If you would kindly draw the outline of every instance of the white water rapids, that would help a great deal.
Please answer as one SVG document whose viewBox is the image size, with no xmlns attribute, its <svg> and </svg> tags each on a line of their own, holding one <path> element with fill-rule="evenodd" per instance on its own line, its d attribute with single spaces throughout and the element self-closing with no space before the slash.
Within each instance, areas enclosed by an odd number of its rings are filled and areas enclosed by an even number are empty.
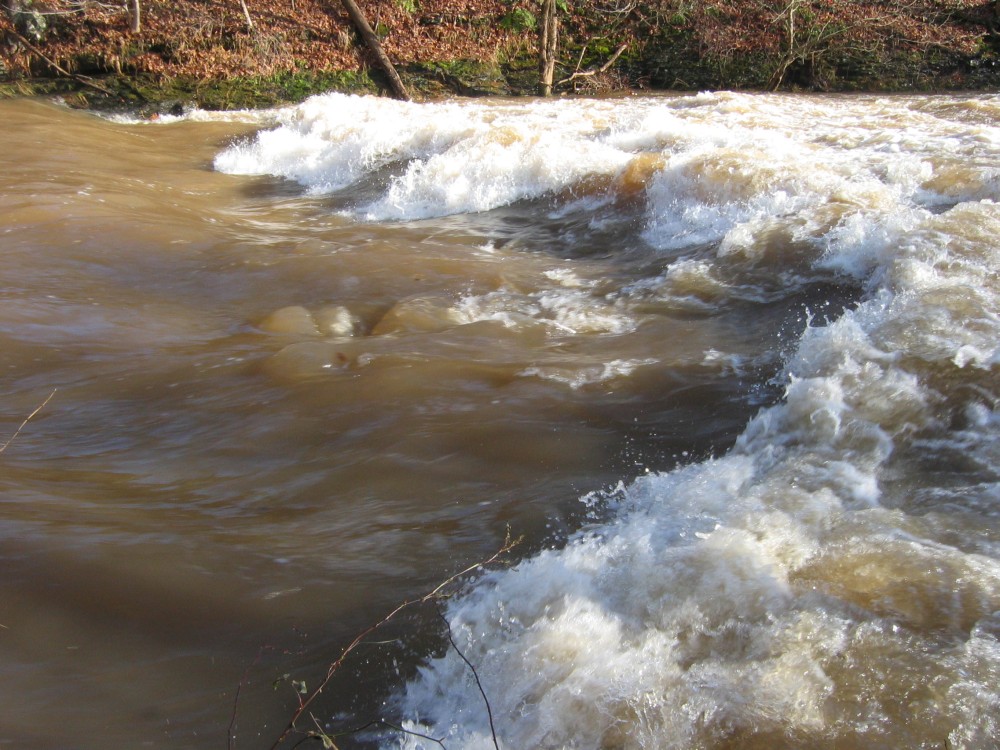
<svg viewBox="0 0 1000 750">
<path fill-rule="evenodd" d="M 751 420 L 733 449 L 721 457 L 624 482 L 617 491 L 587 497 L 603 510 L 562 548 L 546 550 L 505 571 L 489 575 L 447 608 L 450 625 L 488 695 L 501 748 L 907 747 L 988 749 L 1000 743 L 1000 419 L 1000 204 L 1000 98 L 807 98 L 706 94 L 694 97 L 580 102 L 404 105 L 338 97 L 318 98 L 280 115 L 278 126 L 218 156 L 222 171 L 279 174 L 318 192 L 338 190 L 393 164 L 374 198 L 347 209 L 365 221 L 410 219 L 486 210 L 548 195 L 563 196 L 553 211 L 592 213 L 592 224 L 619 218 L 607 206 L 639 202 L 643 242 L 676 256 L 662 272 L 605 297 L 620 309 L 639 299 L 681 306 L 712 305 L 730 296 L 764 298 L 822 278 L 851 279 L 864 289 L 860 303 L 827 324 L 808 324 L 784 366 L 785 396 Z M 399 699 L 409 729 L 440 739 L 448 748 L 492 748 L 486 705 L 465 662 L 453 651 L 427 662 Z M 412 734 L 399 740 L 407 748 L 437 746 Z"/>
<path fill-rule="evenodd" d="M 358 631 L 496 548 L 507 530 L 528 537 L 513 565 L 478 577 L 444 607 L 457 648 L 446 648 L 442 625 L 402 620 L 364 645 L 312 709 L 331 735 L 384 719 L 399 727 L 336 737 L 338 747 L 559 750 L 996 750 L 1000 731 L 1000 95 L 809 96 L 710 93 L 592 100 L 464 100 L 413 104 L 332 94 L 269 112 L 192 113 L 151 122 L 97 117 L 30 100 L 2 102 L 0 364 L 3 441 L 52 393 L 0 458 L 0 747 L 175 748 L 269 747 L 299 700 Z"/>
</svg>

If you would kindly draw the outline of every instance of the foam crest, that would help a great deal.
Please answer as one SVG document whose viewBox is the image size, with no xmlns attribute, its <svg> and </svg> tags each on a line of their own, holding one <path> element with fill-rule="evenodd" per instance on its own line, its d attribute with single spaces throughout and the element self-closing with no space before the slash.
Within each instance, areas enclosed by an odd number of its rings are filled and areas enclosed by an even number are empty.
<svg viewBox="0 0 1000 750">
<path fill-rule="evenodd" d="M 655 364 L 658 360 L 650 359 L 615 359 L 610 361 L 591 364 L 555 365 L 536 365 L 526 368 L 517 374 L 522 377 L 534 377 L 563 384 L 575 389 L 627 377 L 641 366 Z"/>
<path fill-rule="evenodd" d="M 451 116 L 445 104 L 439 125 L 431 126 L 419 105 L 389 101 L 374 98 L 328 94 L 311 98 L 296 107 L 280 111 L 278 127 L 259 132 L 253 140 L 235 144 L 220 154 L 215 161 L 215 169 L 232 174 L 269 174 L 296 181 L 313 192 L 328 192 L 342 188 L 391 163 L 417 157 L 447 145 L 464 135 L 470 126 L 467 118 Z"/>
<path fill-rule="evenodd" d="M 904 292 L 893 299 L 892 324 L 886 332 L 887 345 L 903 348 L 912 356 L 941 364 L 949 361 L 959 368 L 970 367 L 988 369 L 1000 364 L 1000 342 L 997 335 L 1000 330 L 1000 252 L 994 239 L 1000 231 L 1000 204 L 984 201 L 963 204 L 929 220 L 917 231 L 906 237 L 900 255 L 887 269 L 885 281 Z"/>
<path fill-rule="evenodd" d="M 948 703 L 927 707 L 929 724 L 957 723 L 956 735 L 983 736 L 982 715 L 995 691 L 989 682 L 998 665 L 960 648 L 936 649 L 937 631 L 964 633 L 990 615 L 1000 593 L 1000 564 L 919 537 L 900 538 L 900 520 L 878 507 L 878 468 L 889 456 L 888 428 L 846 396 L 848 387 L 817 383 L 810 389 L 790 389 L 788 402 L 756 420 L 769 425 L 725 458 L 638 480 L 628 487 L 616 521 L 580 534 L 565 550 L 544 552 L 507 572 L 495 574 L 450 608 L 451 628 L 485 684 L 505 747 L 707 747 L 764 736 L 784 747 L 835 736 L 913 743 L 922 732 L 895 721 L 902 707 L 875 682 L 879 670 L 909 668 L 963 696 L 964 708 Z M 406 711 L 461 747 L 477 747 L 489 734 L 466 667 L 451 654 L 429 664 L 405 697 Z M 855 697 L 868 691 L 870 726 L 855 722 Z M 842 671 L 844 663 L 870 665 L 858 686 L 856 669 Z M 825 423 L 831 403 L 836 404 L 834 425 Z"/>
<path fill-rule="evenodd" d="M 316 194 L 338 190 L 393 167 L 375 201 L 356 209 L 357 216 L 373 220 L 408 219 L 487 210 L 578 188 L 585 194 L 591 184 L 628 198 L 642 194 L 648 199 L 646 240 L 659 247 L 672 248 L 722 241 L 741 225 L 773 216 L 805 214 L 804 223 L 825 227 L 809 235 L 814 242 L 824 243 L 830 222 L 810 215 L 832 203 L 856 206 L 855 215 L 874 210 L 884 217 L 886 202 L 896 202 L 899 210 L 995 197 L 999 179 L 992 153 L 1000 142 L 1000 129 L 986 124 L 968 124 L 923 112 L 916 106 L 884 100 L 877 104 L 807 98 L 764 97 L 722 93 L 687 97 L 606 101 L 402 103 L 378 98 L 327 94 L 267 115 L 280 124 L 221 152 L 214 163 L 218 170 L 236 174 L 270 174 L 295 181 Z M 902 125 L 890 131 L 883 126 L 888 118 Z"/>
<path fill-rule="evenodd" d="M 623 333 L 633 329 L 637 322 L 625 305 L 604 301 L 589 291 L 573 288 L 558 288 L 526 293 L 503 289 L 481 295 L 464 296 L 452 309 L 451 314 L 456 323 L 464 324 L 484 320 L 498 321 L 509 327 L 540 324 L 546 327 L 552 335 L 583 334 L 608 334 Z"/>
<path fill-rule="evenodd" d="M 402 173 L 392 176 L 382 197 L 358 213 L 370 219 L 407 219 L 486 210 L 563 189 L 591 174 L 614 174 L 629 156 L 593 136 L 606 128 L 606 108 L 579 109 L 558 102 L 533 105 L 486 105 L 449 103 L 413 104 L 370 98 L 330 94 L 313 98 L 281 114 L 280 126 L 258 133 L 253 140 L 233 145 L 216 158 L 216 169 L 233 174 L 269 174 L 297 181 L 312 192 L 330 192 L 352 184 L 393 163 L 403 166 Z"/>
<path fill-rule="evenodd" d="M 447 214 L 478 212 L 559 191 L 594 174 L 613 173 L 628 157 L 614 149 L 586 139 L 575 140 L 570 147 L 564 135 L 554 129 L 539 132 L 530 126 L 511 125 L 480 131 L 440 153 L 411 163 L 403 175 L 393 180 L 385 196 L 366 211 L 369 219 L 399 219 Z"/>
</svg>

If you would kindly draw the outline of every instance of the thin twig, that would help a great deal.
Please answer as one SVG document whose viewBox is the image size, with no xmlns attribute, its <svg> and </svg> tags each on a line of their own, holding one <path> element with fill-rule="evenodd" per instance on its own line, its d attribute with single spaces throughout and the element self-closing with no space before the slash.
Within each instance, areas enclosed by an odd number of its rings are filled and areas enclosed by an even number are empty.
<svg viewBox="0 0 1000 750">
<path fill-rule="evenodd" d="M 450 624 L 444 614 L 439 607 L 437 611 L 439 616 L 444 623 L 446 628 L 447 637 L 452 647 L 459 656 L 471 671 L 479 691 L 483 699 L 487 711 L 493 744 L 496 750 L 500 750 L 494 723 L 491 705 L 481 682 L 477 671 L 475 667 L 472 663 L 459 648 L 454 639 Z"/>
<path fill-rule="evenodd" d="M 305 741 L 325 737 L 331 740 L 341 737 L 356 735 L 373 726 L 384 726 L 395 731 L 431 741 L 436 743 L 447 750 L 442 739 L 408 729 L 382 718 L 376 718 L 359 727 L 334 733 L 320 732 L 311 732 L 296 743 L 290 750 L 294 750 Z M 310 714 L 315 722 L 317 717 Z"/>
<path fill-rule="evenodd" d="M 11 437 L 0 448 L 0 454 L 2 454 L 18 435 L 31 419 L 39 413 L 48 403 L 58 390 L 54 389 L 45 400 L 23 421 Z"/>
<path fill-rule="evenodd" d="M 402 726 L 396 725 L 386 720 L 383 719 L 378 722 L 394 730 L 423 739 L 425 739 L 436 743 L 443 748 L 447 750 L 442 739 L 437 738 L 415 731 L 406 729 Z"/>
<path fill-rule="evenodd" d="M 339 750 L 336 744 L 333 740 L 324 730 L 318 719 L 314 714 L 310 713 L 310 717 L 313 721 L 316 727 L 316 736 L 318 736 L 322 742 L 325 748 L 329 748 L 331 750 Z"/>
<path fill-rule="evenodd" d="M 614 7 L 610 6 L 602 7 L 598 5 L 594 7 L 598 12 L 611 15 L 626 15 L 632 12 L 638 5 L 638 1 L 634 0 L 624 4 L 622 7 Z"/>
<path fill-rule="evenodd" d="M 581 48 L 578 60 L 574 69 L 574 74 L 578 73 L 581 69 L 584 57 L 588 47 L 586 43 Z"/>
<path fill-rule="evenodd" d="M 249 684 L 249 676 L 251 669 L 259 663 L 265 651 L 271 650 L 270 646 L 261 646 L 255 659 L 245 668 L 243 676 L 236 689 L 231 717 L 228 727 L 228 750 L 235 750 L 236 740 L 236 736 L 235 732 L 237 720 L 237 715 L 241 692 L 244 685 Z"/>
<path fill-rule="evenodd" d="M 303 744 L 310 741 L 318 741 L 322 742 L 321 737 L 317 734 L 313 733 L 309 733 L 300 739 L 292 746 L 291 746 L 290 750 L 297 750 L 298 747 Z"/>
<path fill-rule="evenodd" d="M 297 731 L 296 724 L 312 703 L 317 699 L 350 654 L 371 634 L 390 621 L 403 610 L 409 607 L 444 597 L 443 591 L 458 580 L 477 570 L 488 566 L 494 563 L 520 543 L 521 539 L 512 540 L 508 532 L 504 545 L 488 558 L 469 566 L 441 582 L 432 590 L 421 597 L 405 601 L 380 620 L 359 633 L 343 651 L 337 659 L 329 665 L 325 678 L 305 699 L 301 699 L 299 706 L 275 742 L 271 745 L 271 750 L 275 750 L 292 732 Z"/>
</svg>

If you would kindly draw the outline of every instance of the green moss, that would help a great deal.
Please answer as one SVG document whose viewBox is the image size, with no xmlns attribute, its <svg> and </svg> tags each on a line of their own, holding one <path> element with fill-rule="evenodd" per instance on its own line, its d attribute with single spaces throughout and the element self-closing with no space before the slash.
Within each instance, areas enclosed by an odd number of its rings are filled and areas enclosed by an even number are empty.
<svg viewBox="0 0 1000 750">
<path fill-rule="evenodd" d="M 72 106 L 84 106 L 100 109 L 131 109 L 146 114 L 193 107 L 209 110 L 261 108 L 299 101 L 312 95 L 332 91 L 375 94 L 381 89 L 367 74 L 350 71 L 310 71 L 298 70 L 281 72 L 271 76 L 254 76 L 223 79 L 155 78 L 148 76 L 108 76 L 92 81 L 107 93 L 72 79 L 8 83 L 0 86 L 0 96 L 47 95 L 62 95 Z"/>
<path fill-rule="evenodd" d="M 640 73 L 654 88 L 682 90 L 694 90 L 718 87 L 718 68 L 703 60 L 699 51 L 699 43 L 692 29 L 685 26 L 667 26 L 657 37 L 648 39 L 638 55 L 638 66 Z"/>
<path fill-rule="evenodd" d="M 251 109 L 257 107 L 268 107 L 289 102 L 301 101 L 307 97 L 329 91 L 343 91 L 355 93 L 378 93 L 378 87 L 367 74 L 359 74 L 352 71 L 301 71 L 286 71 L 270 76 L 256 76 L 198 81 L 173 81 L 173 88 L 181 88 L 181 93 L 187 92 L 194 105 L 202 109 Z"/>
<path fill-rule="evenodd" d="M 510 90 L 501 67 L 491 62 L 465 59 L 414 64 L 408 66 L 400 72 L 418 92 L 431 95 L 454 94 L 465 96 L 507 95 Z"/>
<path fill-rule="evenodd" d="M 719 81 L 729 81 L 728 87 L 738 89 L 761 89 L 767 86 L 774 66 L 774 61 L 762 54 L 751 55 L 745 54 L 736 54 L 721 58 L 706 57 L 704 63 L 715 68 Z"/>
<path fill-rule="evenodd" d="M 70 79 L 16 79 L 0 83 L 0 99 L 23 97 L 32 97 L 59 96 L 66 100 L 71 106 L 89 106 L 90 102 L 79 91 L 79 85 Z"/>
<path fill-rule="evenodd" d="M 516 8 L 501 18 L 500 23 L 501 27 L 510 31 L 517 32 L 532 31 L 537 29 L 538 23 L 536 16 L 528 10 L 521 8 Z"/>
<path fill-rule="evenodd" d="M 378 87 L 367 74 L 359 74 L 353 71 L 298 71 L 281 72 L 271 76 L 256 76 L 198 81 L 194 80 L 172 80 L 167 86 L 153 84 L 142 93 L 147 100 L 162 101 L 166 93 L 166 99 L 186 99 L 199 108 L 213 110 L 258 108 L 302 100 L 312 95 L 334 90 L 355 93 L 378 93 Z"/>
</svg>

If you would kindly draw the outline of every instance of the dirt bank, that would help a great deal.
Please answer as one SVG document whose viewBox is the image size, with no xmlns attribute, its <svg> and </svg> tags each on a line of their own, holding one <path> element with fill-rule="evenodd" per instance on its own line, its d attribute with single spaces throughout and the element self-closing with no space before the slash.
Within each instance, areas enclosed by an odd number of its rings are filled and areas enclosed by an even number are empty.
<svg viewBox="0 0 1000 750">
<path fill-rule="evenodd" d="M 631 88 L 695 90 L 713 88 L 896 91 L 994 88 L 1000 85 L 1000 39 L 997 0 L 902 0 L 895 2 L 832 0 L 665 0 L 642 4 L 629 0 L 584 0 L 572 4 L 558 1 L 560 25 L 556 93 L 600 93 Z M 307 0 L 187 0 L 140 0 L 139 31 L 133 31 L 134 12 L 129 6 L 84 0 L 7 0 L 7 12 L 0 15 L 0 95 L 58 93 L 81 105 L 148 107 L 152 110 L 192 105 L 210 108 L 234 108 L 296 100 L 322 90 L 386 92 L 386 79 L 338 1 Z M 360 3 L 388 56 L 416 98 L 446 95 L 517 95 L 536 91 L 538 6 L 535 0 L 372 0 Z"/>
</svg>

